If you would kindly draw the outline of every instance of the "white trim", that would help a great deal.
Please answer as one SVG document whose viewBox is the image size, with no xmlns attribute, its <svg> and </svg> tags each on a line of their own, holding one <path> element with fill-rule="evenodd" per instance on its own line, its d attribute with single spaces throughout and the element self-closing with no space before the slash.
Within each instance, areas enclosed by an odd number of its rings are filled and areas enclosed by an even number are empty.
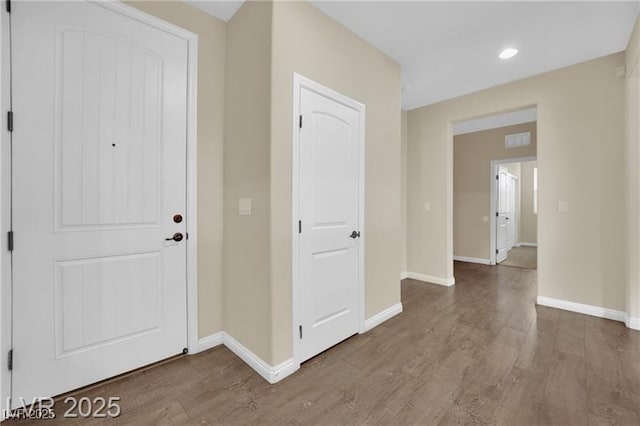
<svg viewBox="0 0 640 426">
<path fill-rule="evenodd" d="M 492 160 L 490 164 L 490 172 L 489 176 L 490 182 L 490 209 L 489 213 L 490 223 L 490 264 L 495 265 L 496 263 L 496 229 L 497 225 L 496 222 L 497 200 L 497 186 L 495 177 L 498 173 L 498 165 L 503 164 L 521 162 L 537 161 L 537 156 L 528 156 L 530 157 L 507 158 L 506 159 Z"/>
<path fill-rule="evenodd" d="M 407 272 L 407 277 L 411 279 L 444 286 L 450 287 L 455 284 L 455 277 L 446 278 L 433 276 L 419 273 L 411 272 Z"/>
<path fill-rule="evenodd" d="M 198 342 L 198 349 L 196 353 L 208 350 L 215 347 L 222 345 L 226 347 L 267 381 L 271 384 L 277 383 L 279 381 L 290 375 L 299 369 L 299 364 L 294 363 L 293 357 L 277 365 L 272 366 L 243 345 L 226 332 L 221 331 L 202 338 Z"/>
<path fill-rule="evenodd" d="M 271 366 L 227 333 L 223 332 L 224 335 L 223 340 L 225 346 L 271 384 L 277 383 L 279 381 L 290 375 L 294 372 L 299 369 L 300 364 L 295 362 L 293 357 L 275 366 Z"/>
<path fill-rule="evenodd" d="M 0 136 L 0 235 L 6 236 L 11 227 L 11 153 L 10 149 L 11 133 L 7 131 L 6 112 L 11 110 L 10 96 L 9 27 L 9 15 L 3 7 L 0 16 L 0 108 L 2 114 Z M 2 238 L 0 246 L 0 371 L 0 408 L 6 411 L 10 408 L 7 403 L 11 393 L 12 377 L 10 372 L 6 369 L 7 363 L 7 354 L 11 347 L 12 337 L 12 290 L 11 279 L 12 275 L 11 254 L 7 249 L 6 238 Z M 0 421 L 5 419 L 2 414 Z"/>
<path fill-rule="evenodd" d="M 640 317 L 631 317 L 625 314 L 625 318 L 624 321 L 626 326 L 631 329 L 636 330 L 640 330 Z"/>
<path fill-rule="evenodd" d="M 187 346 L 189 352 L 197 352 L 199 347 L 198 335 L 197 286 L 197 219 L 196 215 L 197 173 L 197 73 L 198 35 L 115 0 L 87 0 L 98 6 L 171 34 L 186 41 L 188 46 L 187 59 L 188 64 L 187 89 L 187 183 L 186 229 L 189 237 L 186 242 L 187 260 L 186 280 L 187 292 Z M 3 250 L 0 256 L 1 279 L 0 290 L 0 342 L 2 365 L 6 365 L 6 354 L 12 340 L 11 329 L 11 289 L 10 252 Z M 0 221 L 1 235 L 5 235 L 9 231 L 10 199 L 10 171 L 7 166 L 10 160 L 8 148 L 11 134 L 5 130 L 0 135 L 1 148 L 0 181 L 1 216 Z M 1 63 L 0 75 L 2 112 L 10 109 L 8 95 L 10 89 L 9 74 L 8 14 L 4 10 L 0 18 L 0 53 Z M 0 369 L 0 406 L 4 408 L 10 394 L 11 379 L 4 369 Z M 6 124 L 3 117 L 3 128 L 6 129 Z"/>
<path fill-rule="evenodd" d="M 203 338 L 199 339 L 198 344 L 197 353 L 204 351 L 223 344 L 224 336 L 224 332 L 219 332 L 210 335 Z"/>
<path fill-rule="evenodd" d="M 452 128 L 454 136 L 504 127 L 533 122 L 537 121 L 537 106 L 521 110 L 512 111 L 496 115 L 491 115 L 474 119 L 452 123 Z"/>
<path fill-rule="evenodd" d="M 519 241 L 518 246 L 533 247 L 537 247 L 537 243 L 521 242 L 520 243 Z"/>
<path fill-rule="evenodd" d="M 475 263 L 487 265 L 490 265 L 491 263 L 490 259 L 477 258 L 473 257 L 461 256 L 454 255 L 454 258 L 453 256 L 454 261 L 458 261 L 471 263 Z"/>
<path fill-rule="evenodd" d="M 601 307 L 558 299 L 542 296 L 537 296 L 537 304 L 540 305 L 564 310 L 607 319 L 623 322 L 625 321 L 625 314 L 624 312 Z"/>
<path fill-rule="evenodd" d="M 401 272 L 400 276 L 400 280 L 404 280 L 404 279 L 408 278 L 408 272 L 406 271 L 402 272 Z"/>
<path fill-rule="evenodd" d="M 361 331 L 361 333 L 366 332 L 374 328 L 393 317 L 399 314 L 403 311 L 403 307 L 402 303 L 398 303 L 386 309 L 365 320 L 364 331 Z"/>
<path fill-rule="evenodd" d="M 291 220 L 292 256 L 292 323 L 291 336 L 292 340 L 294 371 L 298 369 L 300 364 L 300 342 L 297 334 L 299 323 L 299 244 L 298 221 L 300 217 L 299 210 L 299 152 L 298 148 L 300 136 L 299 122 L 300 110 L 300 94 L 303 87 L 322 95 L 353 109 L 359 113 L 360 120 L 359 163 L 359 197 L 358 201 L 359 227 L 362 235 L 359 239 L 358 280 L 359 304 L 358 308 L 359 328 L 360 333 L 365 330 L 365 299 L 364 295 L 365 277 L 365 243 L 366 239 L 365 216 L 364 212 L 365 208 L 365 122 L 366 110 L 365 105 L 294 72 L 293 75 L 292 142 L 292 213 Z"/>
</svg>

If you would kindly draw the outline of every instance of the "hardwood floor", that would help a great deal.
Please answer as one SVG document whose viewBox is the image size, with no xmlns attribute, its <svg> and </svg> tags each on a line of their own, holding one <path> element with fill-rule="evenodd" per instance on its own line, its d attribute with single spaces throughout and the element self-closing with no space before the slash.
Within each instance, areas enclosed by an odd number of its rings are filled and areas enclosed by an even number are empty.
<svg viewBox="0 0 640 426">
<path fill-rule="evenodd" d="M 535 425 L 640 424 L 640 333 L 626 329 L 623 324 L 535 305 L 537 271 L 505 267 L 493 267 L 457 262 L 455 266 L 456 285 L 450 288 L 409 280 L 402 282 L 403 313 L 363 335 L 357 335 L 307 362 L 298 372 L 276 385 L 269 385 L 227 349 L 219 347 L 197 355 L 181 357 L 173 361 L 82 392 L 75 396 L 121 396 L 122 414 L 116 421 L 123 424 L 332 424 L 478 424 Z"/>
</svg>

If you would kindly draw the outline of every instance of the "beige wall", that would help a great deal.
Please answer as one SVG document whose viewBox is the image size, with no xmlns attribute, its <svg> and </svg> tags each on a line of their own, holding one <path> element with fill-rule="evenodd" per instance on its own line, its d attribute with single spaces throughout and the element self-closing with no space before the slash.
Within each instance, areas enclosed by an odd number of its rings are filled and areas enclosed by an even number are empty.
<svg viewBox="0 0 640 426">
<path fill-rule="evenodd" d="M 531 162 L 525 162 L 521 163 L 520 192 L 520 205 L 519 228 L 519 242 L 537 244 L 537 214 L 534 213 L 534 168 L 537 167 L 537 162 L 533 161 Z"/>
<path fill-rule="evenodd" d="M 227 24 L 224 168 L 224 283 L 224 330 L 263 359 L 271 359 L 270 227 L 270 163 L 271 51 L 271 22 L 272 4 L 268 2 L 246 2 Z M 240 198 L 252 198 L 252 214 L 248 216 L 238 214 L 238 203 Z"/>
<path fill-rule="evenodd" d="M 627 302 L 626 306 L 628 315 L 633 318 L 640 319 L 640 201 L 639 197 L 640 179 L 639 171 L 640 167 L 640 20 L 638 18 L 626 51 L 626 93 L 627 113 L 626 118 L 627 164 L 627 179 L 626 183 L 627 201 L 626 233 L 627 237 L 626 255 L 627 265 L 626 288 Z"/>
<path fill-rule="evenodd" d="M 399 270 L 400 266 L 401 180 L 401 143 L 400 68 L 398 64 L 319 11 L 308 2 L 276 2 L 273 6 L 272 110 L 271 143 L 271 264 L 273 332 L 271 363 L 276 364 L 292 356 L 291 289 L 291 145 L 292 121 L 292 79 L 295 72 L 329 87 L 366 105 L 365 194 L 365 316 L 370 317 L 400 301 Z"/>
<path fill-rule="evenodd" d="M 197 94 L 198 126 L 197 130 L 198 172 L 197 184 L 198 248 L 198 300 L 199 336 L 203 337 L 222 330 L 222 259 L 223 219 L 221 202 L 223 191 L 223 142 L 225 47 L 225 23 L 202 12 L 180 1 L 127 1 L 128 4 L 147 13 L 188 30 L 198 35 L 198 90 Z"/>
<path fill-rule="evenodd" d="M 402 184 L 401 196 L 401 265 L 400 269 L 401 273 L 407 272 L 407 191 L 407 155 L 408 137 L 407 112 L 402 109 L 401 116 L 401 186 Z"/>
<path fill-rule="evenodd" d="M 537 105 L 538 123 L 539 212 L 538 217 L 538 285 L 539 295 L 620 310 L 624 309 L 624 257 L 619 254 L 624 242 L 624 210 L 611 207 L 624 205 L 624 114 L 624 80 L 616 76 L 616 69 L 625 63 L 625 55 L 620 53 L 511 83 L 411 111 L 408 115 L 408 269 L 413 272 L 447 278 L 452 276 L 453 238 L 453 152 L 450 123 L 489 114 Z M 558 200 L 569 201 L 569 212 L 561 215 L 557 210 Z M 424 201 L 431 201 L 431 212 L 424 212 L 421 207 Z"/>
<path fill-rule="evenodd" d="M 453 138 L 453 203 L 454 223 L 453 227 L 454 241 L 453 246 L 455 255 L 490 260 L 490 222 L 482 220 L 490 215 L 491 169 L 491 161 L 512 158 L 536 156 L 536 122 L 529 123 L 458 135 Z M 505 135 L 523 132 L 531 132 L 532 142 L 530 146 L 505 149 Z M 520 177 L 520 164 L 512 164 L 510 172 Z"/>
</svg>

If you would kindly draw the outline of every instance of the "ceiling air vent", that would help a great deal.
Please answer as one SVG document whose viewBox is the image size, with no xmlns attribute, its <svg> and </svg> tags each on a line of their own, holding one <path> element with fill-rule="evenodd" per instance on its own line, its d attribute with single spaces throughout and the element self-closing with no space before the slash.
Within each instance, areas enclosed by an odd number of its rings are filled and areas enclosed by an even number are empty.
<svg viewBox="0 0 640 426">
<path fill-rule="evenodd" d="M 514 148 L 527 146 L 531 145 L 531 132 L 523 132 L 525 133 L 511 134 L 505 136 L 505 148 Z"/>
</svg>

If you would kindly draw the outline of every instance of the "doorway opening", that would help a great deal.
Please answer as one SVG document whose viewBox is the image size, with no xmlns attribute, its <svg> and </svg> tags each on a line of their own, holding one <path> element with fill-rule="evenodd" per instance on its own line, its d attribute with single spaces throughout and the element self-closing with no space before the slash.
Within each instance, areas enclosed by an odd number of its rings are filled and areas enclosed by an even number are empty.
<svg viewBox="0 0 640 426">
<path fill-rule="evenodd" d="M 537 269 L 537 263 L 537 108 L 533 106 L 519 110 L 496 114 L 453 124 L 453 257 L 454 261 L 492 265 L 512 266 L 527 269 Z"/>
<path fill-rule="evenodd" d="M 529 157 L 524 159 L 491 161 L 491 176 L 494 180 L 491 202 L 492 208 L 489 214 L 496 212 L 491 216 L 494 222 L 490 236 L 493 240 L 494 245 L 492 264 L 529 269 L 537 269 L 537 161 L 535 157 Z"/>
</svg>

